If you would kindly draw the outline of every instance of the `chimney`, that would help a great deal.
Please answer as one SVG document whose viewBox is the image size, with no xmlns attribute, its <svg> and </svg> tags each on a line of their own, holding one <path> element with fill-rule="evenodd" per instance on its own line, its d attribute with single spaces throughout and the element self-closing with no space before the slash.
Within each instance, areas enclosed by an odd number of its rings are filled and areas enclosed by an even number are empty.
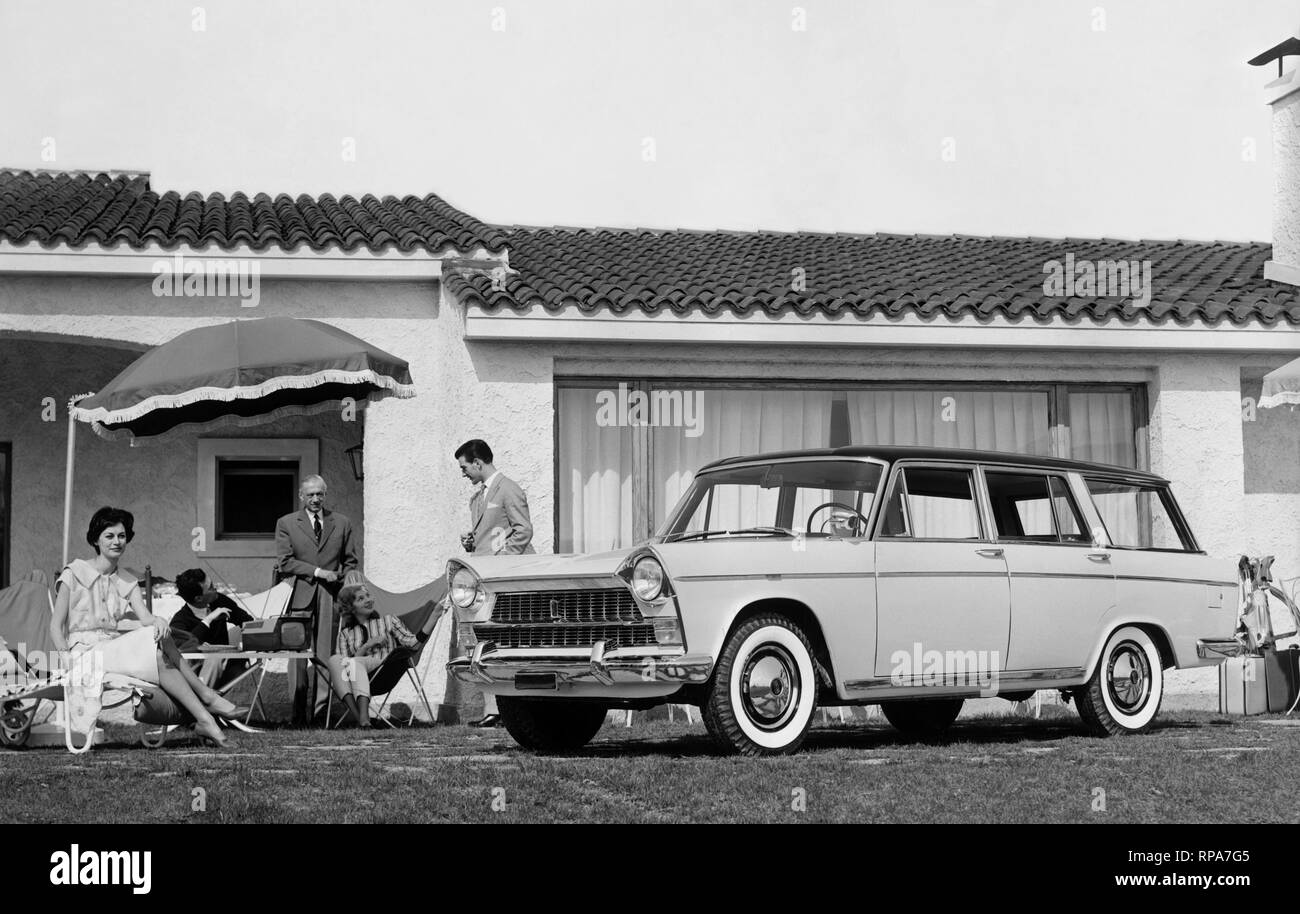
<svg viewBox="0 0 1300 914">
<path fill-rule="evenodd" d="M 1253 66 L 1264 66 L 1277 62 L 1277 77 L 1265 86 L 1265 99 L 1272 109 L 1272 135 L 1274 155 L 1274 182 L 1272 232 L 1272 259 L 1265 263 L 1264 278 L 1300 286 L 1300 71 L 1294 65 L 1300 52 L 1300 38 L 1291 37 L 1247 62 Z M 1286 63 L 1291 69 L 1284 69 L 1284 58 L 1294 58 Z"/>
</svg>

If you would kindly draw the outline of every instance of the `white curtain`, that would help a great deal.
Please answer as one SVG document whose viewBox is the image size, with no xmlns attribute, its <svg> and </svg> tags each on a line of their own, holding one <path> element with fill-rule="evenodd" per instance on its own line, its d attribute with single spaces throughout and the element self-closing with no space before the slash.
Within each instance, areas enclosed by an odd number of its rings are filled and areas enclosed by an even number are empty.
<svg viewBox="0 0 1300 914">
<path fill-rule="evenodd" d="M 1130 467 L 1137 465 L 1132 404 L 1132 397 L 1127 391 L 1071 393 L 1068 398 L 1070 429 L 1071 455 L 1073 459 Z M 1114 544 L 1131 546 L 1146 545 L 1141 532 L 1149 526 L 1142 519 L 1148 512 L 1134 493 L 1093 497 Z"/>
<path fill-rule="evenodd" d="M 656 529 L 664 522 L 700 467 L 720 458 L 766 452 L 829 447 L 832 394 L 828 391 L 705 389 L 699 392 L 702 419 L 697 437 L 688 436 L 684 427 L 660 427 L 653 430 L 652 481 Z M 730 529 L 773 523 L 775 492 L 750 486 L 721 488 L 716 494 L 709 527 Z"/>
<path fill-rule="evenodd" d="M 960 391 L 934 389 L 930 390 L 858 390 L 847 393 L 851 441 L 858 445 L 931 446 L 993 450 L 1042 455 L 1051 455 L 1051 434 L 1048 416 L 1049 397 L 1046 391 Z"/>
<path fill-rule="evenodd" d="M 561 388 L 559 392 L 559 491 L 555 507 L 559 515 L 559 551 L 585 553 L 624 547 L 632 545 L 632 444 L 630 427 L 597 425 L 597 389 Z"/>
<path fill-rule="evenodd" d="M 931 446 L 990 450 L 1050 456 L 1049 395 L 1044 391 L 967 391 L 927 389 L 923 390 L 854 390 L 847 394 L 852 443 L 907 446 Z M 971 493 L 970 499 L 916 497 L 908 500 L 914 536 L 962 539 L 978 536 L 978 518 Z"/>
<path fill-rule="evenodd" d="M 1132 396 L 1127 391 L 1114 392 L 1072 393 L 1068 395 L 1071 453 L 1073 459 L 1130 467 L 1137 466 L 1132 403 Z"/>
</svg>

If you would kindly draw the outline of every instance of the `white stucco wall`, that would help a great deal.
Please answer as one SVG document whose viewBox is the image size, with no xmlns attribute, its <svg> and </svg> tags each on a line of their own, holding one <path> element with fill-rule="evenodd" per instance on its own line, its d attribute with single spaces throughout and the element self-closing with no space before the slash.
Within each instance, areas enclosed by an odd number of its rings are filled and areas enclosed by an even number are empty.
<svg viewBox="0 0 1300 914">
<path fill-rule="evenodd" d="M 1273 262 L 1300 269 L 1300 92 L 1293 92 L 1272 104 L 1272 127 L 1274 170 L 1273 217 Z"/>
</svg>

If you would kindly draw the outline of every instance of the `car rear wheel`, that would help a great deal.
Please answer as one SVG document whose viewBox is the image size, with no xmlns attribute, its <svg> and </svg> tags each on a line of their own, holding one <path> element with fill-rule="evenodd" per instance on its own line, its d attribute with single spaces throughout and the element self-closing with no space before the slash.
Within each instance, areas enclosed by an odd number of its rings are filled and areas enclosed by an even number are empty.
<svg viewBox="0 0 1300 914">
<path fill-rule="evenodd" d="M 892 726 L 904 734 L 919 736 L 935 735 L 944 731 L 952 724 L 960 713 L 964 704 L 964 699 L 943 699 L 903 700 L 882 702 L 880 706 L 883 713 Z"/>
<path fill-rule="evenodd" d="M 576 750 L 587 744 L 599 730 L 605 721 L 607 710 L 603 704 L 558 700 L 547 700 L 500 696 L 497 701 L 502 721 L 509 734 L 522 747 L 539 752 L 559 752 Z"/>
<path fill-rule="evenodd" d="M 1134 626 L 1125 626 L 1115 631 L 1107 640 L 1096 669 L 1088 683 L 1076 691 L 1076 701 L 1080 716 L 1089 730 L 1097 737 L 1141 732 L 1149 727 L 1157 715 L 1163 695 L 1163 666 L 1158 647 L 1148 633 Z"/>
<path fill-rule="evenodd" d="M 708 687 L 707 697 L 701 708 L 705 726 L 723 751 L 750 756 L 791 754 L 799 748 L 809 728 L 816 702 L 817 679 L 811 644 L 798 625 L 781 615 L 765 614 L 747 620 L 732 633 L 725 644 Z"/>
</svg>

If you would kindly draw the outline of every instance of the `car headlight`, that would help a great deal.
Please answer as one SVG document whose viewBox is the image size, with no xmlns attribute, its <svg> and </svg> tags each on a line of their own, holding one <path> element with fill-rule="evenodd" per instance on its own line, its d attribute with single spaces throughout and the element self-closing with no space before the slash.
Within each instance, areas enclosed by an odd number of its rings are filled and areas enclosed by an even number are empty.
<svg viewBox="0 0 1300 914">
<path fill-rule="evenodd" d="M 463 566 L 459 566 L 453 571 L 449 584 L 449 595 L 452 603 L 463 610 L 471 607 L 479 596 L 480 590 L 480 582 L 476 575 L 469 569 Z"/>
<path fill-rule="evenodd" d="M 633 567 L 630 582 L 633 592 L 639 599 L 649 602 L 657 599 L 663 594 L 665 578 L 664 569 L 658 560 L 652 556 L 647 555 L 638 560 Z"/>
</svg>

